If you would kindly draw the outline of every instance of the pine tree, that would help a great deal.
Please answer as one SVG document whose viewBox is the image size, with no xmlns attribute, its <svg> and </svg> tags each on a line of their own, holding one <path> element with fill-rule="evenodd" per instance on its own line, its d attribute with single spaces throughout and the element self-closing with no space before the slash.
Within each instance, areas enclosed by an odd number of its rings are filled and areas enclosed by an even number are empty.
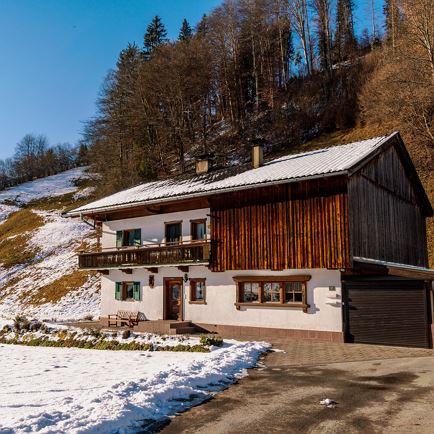
<svg viewBox="0 0 434 434">
<path fill-rule="evenodd" d="M 159 16 L 155 16 L 150 23 L 147 28 L 144 37 L 144 49 L 145 53 L 149 56 L 155 48 L 163 44 L 168 42 L 167 36 L 167 32 L 163 23 Z"/>
<path fill-rule="evenodd" d="M 353 11 L 354 5 L 352 0 L 338 0 L 337 5 L 336 27 L 335 42 L 335 49 L 336 61 L 340 62 L 349 58 L 354 52 L 357 44 L 354 29 Z"/>
<path fill-rule="evenodd" d="M 197 34 L 203 36 L 207 33 L 209 29 L 208 20 L 208 16 L 205 14 L 204 14 L 201 19 L 199 23 L 197 25 L 196 30 Z"/>
<path fill-rule="evenodd" d="M 187 20 L 184 17 L 180 31 L 178 39 L 180 41 L 188 41 L 192 38 L 193 34 L 193 31 Z"/>
</svg>

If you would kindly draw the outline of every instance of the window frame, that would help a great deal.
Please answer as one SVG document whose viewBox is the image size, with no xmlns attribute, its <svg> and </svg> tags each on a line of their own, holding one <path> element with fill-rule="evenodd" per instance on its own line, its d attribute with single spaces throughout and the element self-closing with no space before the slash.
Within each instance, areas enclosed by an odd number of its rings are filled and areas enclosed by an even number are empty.
<svg viewBox="0 0 434 434">
<path fill-rule="evenodd" d="M 118 232 L 122 232 L 122 242 L 120 246 L 117 245 L 117 238 L 116 241 L 116 248 L 119 249 L 123 249 L 131 247 L 135 247 L 137 248 L 141 247 L 142 241 L 142 228 L 138 228 L 120 229 L 116 231 L 116 238 Z M 125 240 L 129 238 L 129 237 L 124 236 L 127 234 L 137 232 L 135 231 L 140 231 L 140 239 L 138 243 L 129 244 L 125 244 Z"/>
<path fill-rule="evenodd" d="M 118 281 L 120 282 L 115 282 L 115 285 L 119 283 L 121 284 L 120 295 L 120 299 L 116 299 L 117 301 L 130 302 L 138 302 L 142 301 L 142 286 L 140 281 Z M 127 295 L 127 285 L 132 285 L 133 289 L 133 297 L 128 299 Z M 134 296 L 134 289 L 135 285 L 138 285 L 139 293 L 139 299 L 135 299 Z"/>
<path fill-rule="evenodd" d="M 183 240 L 182 221 L 183 220 L 179 220 L 177 221 L 172 221 L 164 222 L 164 235 L 165 245 L 168 246 L 177 245 L 182 244 Z M 179 225 L 180 229 L 180 233 L 179 240 L 176 242 L 168 242 L 168 226 L 170 225 Z"/>
<path fill-rule="evenodd" d="M 236 300 L 235 305 L 238 311 L 242 307 L 259 307 L 282 308 L 301 308 L 305 314 L 310 306 L 307 301 L 307 283 L 311 277 L 310 275 L 294 275 L 292 276 L 237 276 L 233 277 L 236 284 Z M 301 283 L 302 291 L 302 301 L 300 302 L 293 301 L 289 302 L 285 302 L 286 292 L 285 287 L 287 282 L 297 282 Z M 244 283 L 255 283 L 259 284 L 258 297 L 258 301 L 252 302 L 245 302 L 243 293 Z M 265 301 L 264 294 L 264 284 L 266 284 L 270 283 L 273 287 L 273 283 L 279 283 L 279 288 L 280 298 L 279 302 Z M 269 293 L 272 300 L 272 292 Z M 295 293 L 293 289 L 293 294 Z"/>
<path fill-rule="evenodd" d="M 207 304 L 206 301 L 206 278 L 190 278 L 189 281 L 189 304 Z M 203 299 L 196 299 L 196 295 L 195 293 L 196 289 L 196 285 L 198 282 L 203 283 L 204 283 L 203 295 Z"/>
<path fill-rule="evenodd" d="M 202 242 L 207 240 L 207 230 L 206 226 L 207 220 L 206 218 L 197 218 L 199 219 L 194 219 L 190 220 L 190 238 L 192 242 Z M 204 226 L 204 238 L 202 239 L 198 239 L 194 238 L 194 226 L 197 224 L 203 224 Z"/>
</svg>

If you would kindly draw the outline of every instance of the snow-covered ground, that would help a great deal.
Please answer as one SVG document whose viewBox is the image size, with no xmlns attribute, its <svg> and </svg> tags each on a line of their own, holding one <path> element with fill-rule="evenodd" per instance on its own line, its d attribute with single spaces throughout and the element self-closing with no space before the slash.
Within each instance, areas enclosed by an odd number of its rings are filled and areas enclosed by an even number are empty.
<svg viewBox="0 0 434 434">
<path fill-rule="evenodd" d="M 38 253 L 35 259 L 29 264 L 23 264 L 7 269 L 1 266 L 0 257 L 0 289 L 2 293 L 0 300 L 0 318 L 12 318 L 17 314 L 44 319 L 81 319 L 87 316 L 98 316 L 100 299 L 99 288 L 99 280 L 97 276 L 90 276 L 82 286 L 71 291 L 55 303 L 47 302 L 36 305 L 27 302 L 42 288 L 78 270 L 77 251 L 85 239 L 88 248 L 93 242 L 93 229 L 78 219 L 62 218 L 61 210 L 43 211 L 32 209 L 44 220 L 45 224 L 30 234 L 29 247 L 35 249 Z M 0 192 L 0 224 L 6 220 L 11 213 L 18 211 L 20 207 L 34 200 L 52 197 L 59 197 L 66 194 L 75 193 L 74 200 L 82 199 L 92 193 L 92 186 L 80 189 L 75 185 L 76 181 L 87 177 L 86 168 L 77 168 L 56 175 L 26 183 Z"/>
<path fill-rule="evenodd" d="M 104 351 L 69 348 L 55 348 L 0 345 L 0 365 L 5 375 L 0 375 L 0 433 L 5 434 L 30 432 L 49 433 L 117 433 L 138 431 L 146 421 L 165 418 L 206 399 L 211 393 L 219 391 L 246 373 L 245 369 L 254 366 L 260 353 L 268 349 L 268 344 L 262 343 L 227 341 L 222 348 L 214 348 L 208 353 L 123 351 Z"/>
<path fill-rule="evenodd" d="M 81 167 L 73 169 L 51 176 L 24 183 L 4 190 L 0 192 L 0 203 L 7 201 L 11 201 L 16 203 L 19 205 L 23 205 L 35 200 L 47 197 L 61 196 L 67 194 L 75 192 L 78 188 L 73 183 L 84 176 L 84 171 L 86 168 Z"/>
</svg>

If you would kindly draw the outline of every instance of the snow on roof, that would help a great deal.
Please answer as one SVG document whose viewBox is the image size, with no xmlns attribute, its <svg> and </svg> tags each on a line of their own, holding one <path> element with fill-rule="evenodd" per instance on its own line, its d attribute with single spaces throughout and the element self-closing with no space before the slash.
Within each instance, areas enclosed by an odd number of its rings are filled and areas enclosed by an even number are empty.
<svg viewBox="0 0 434 434">
<path fill-rule="evenodd" d="M 72 216 L 90 212 L 110 210 L 177 199 L 209 195 L 207 194 L 234 190 L 238 190 L 277 183 L 290 182 L 332 174 L 345 173 L 351 168 L 370 154 L 388 140 L 392 136 L 383 136 L 344 145 L 335 146 L 298 154 L 288 155 L 267 162 L 261 167 L 240 172 L 233 168 L 225 169 L 204 174 L 186 177 L 179 177 L 145 183 L 109 196 L 80 207 L 69 212 L 68 215 Z"/>
</svg>

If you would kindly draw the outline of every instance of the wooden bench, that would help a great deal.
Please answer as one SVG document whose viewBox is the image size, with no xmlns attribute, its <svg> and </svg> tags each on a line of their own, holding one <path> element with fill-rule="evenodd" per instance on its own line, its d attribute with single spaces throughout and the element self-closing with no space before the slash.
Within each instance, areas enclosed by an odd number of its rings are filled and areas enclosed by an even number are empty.
<svg viewBox="0 0 434 434">
<path fill-rule="evenodd" d="M 108 314 L 108 326 L 121 326 L 125 325 L 129 327 L 133 327 L 133 326 L 138 324 L 139 320 L 139 312 L 135 312 L 119 310 L 116 314 Z"/>
</svg>

